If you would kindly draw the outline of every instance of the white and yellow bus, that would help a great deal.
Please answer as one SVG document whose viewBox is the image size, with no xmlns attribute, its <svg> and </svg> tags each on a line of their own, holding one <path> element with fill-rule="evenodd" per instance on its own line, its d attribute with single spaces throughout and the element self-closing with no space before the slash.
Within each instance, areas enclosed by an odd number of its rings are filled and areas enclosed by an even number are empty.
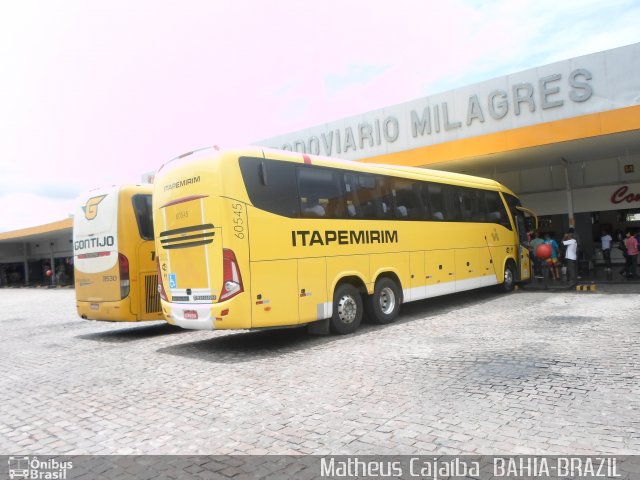
<svg viewBox="0 0 640 480">
<path fill-rule="evenodd" d="M 416 168 L 375 165 L 258 148 L 241 151 L 221 151 L 213 147 L 185 154 L 163 165 L 154 178 L 153 208 L 163 313 L 168 322 L 188 329 L 256 329 L 313 324 L 315 331 L 328 327 L 339 335 L 356 331 L 364 314 L 373 322 L 386 324 L 396 318 L 402 303 L 496 284 L 509 292 L 516 282 L 528 280 L 531 276 L 524 214 L 516 195 L 497 182 L 482 178 Z"/>
<path fill-rule="evenodd" d="M 157 277 L 151 205 L 152 186 L 148 185 L 131 185 L 96 189 L 80 197 L 74 217 L 73 232 L 74 270 L 77 313 L 84 319 L 112 321 L 142 321 L 163 319 L 157 287 Z"/>
</svg>

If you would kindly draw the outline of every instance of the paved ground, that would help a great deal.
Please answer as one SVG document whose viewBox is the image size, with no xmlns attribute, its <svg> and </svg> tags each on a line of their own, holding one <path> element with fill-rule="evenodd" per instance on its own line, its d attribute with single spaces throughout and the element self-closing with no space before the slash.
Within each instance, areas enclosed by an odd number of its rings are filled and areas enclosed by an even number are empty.
<svg viewBox="0 0 640 480">
<path fill-rule="evenodd" d="M 595 293 L 524 291 L 504 295 L 485 290 L 407 305 L 399 322 L 385 327 L 365 326 L 357 334 L 345 337 L 315 337 L 296 330 L 234 333 L 182 331 L 163 323 L 113 324 L 84 321 L 76 317 L 72 289 L 0 289 L 0 324 L 4 341 L 0 361 L 0 454 L 117 454 L 140 453 L 218 454 L 237 453 L 260 454 L 428 454 L 432 453 L 640 454 L 640 288 L 636 285 L 612 285 Z"/>
</svg>

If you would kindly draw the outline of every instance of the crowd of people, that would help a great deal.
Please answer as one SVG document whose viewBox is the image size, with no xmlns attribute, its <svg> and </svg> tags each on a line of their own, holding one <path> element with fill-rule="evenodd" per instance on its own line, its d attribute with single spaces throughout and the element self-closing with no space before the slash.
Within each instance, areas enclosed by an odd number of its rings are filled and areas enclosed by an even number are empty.
<svg viewBox="0 0 640 480">
<path fill-rule="evenodd" d="M 624 236 L 624 238 L 620 232 L 617 237 L 617 243 L 616 247 L 620 249 L 624 258 L 625 262 L 623 269 L 619 273 L 620 275 L 629 279 L 637 279 L 638 275 L 637 271 L 638 247 L 640 243 L 640 232 L 634 234 L 632 231 L 628 230 Z M 609 259 L 607 266 L 608 270 L 611 270 L 610 252 L 612 239 L 605 231 L 603 235 L 608 237 L 610 247 L 607 256 Z M 604 246 L 603 248 L 603 257 L 604 255 Z"/>
<path fill-rule="evenodd" d="M 28 276 L 26 275 L 24 263 L 20 263 L 0 264 L 0 288 L 8 287 L 37 286 L 59 285 L 60 286 L 73 284 L 73 263 L 71 257 L 64 259 L 56 259 L 55 264 L 55 269 L 51 268 L 51 262 L 47 260 L 41 260 L 29 262 L 28 267 Z"/>
<path fill-rule="evenodd" d="M 550 232 L 541 233 L 536 231 L 529 233 L 529 248 L 534 274 L 538 278 L 544 278 L 545 270 L 549 272 L 550 277 L 554 280 L 560 280 L 565 272 L 568 281 L 575 281 L 580 278 L 578 274 L 578 252 L 580 247 L 578 239 L 573 228 L 570 228 L 559 243 Z M 614 239 L 608 231 L 603 231 L 600 238 L 602 253 L 606 271 L 612 272 L 611 253 L 612 247 L 621 250 L 624 260 L 624 266 L 618 273 L 623 277 L 629 279 L 638 279 L 637 265 L 640 240 L 640 232 L 628 231 L 623 235 L 620 231 Z M 544 244 L 550 246 L 542 250 L 544 254 L 540 254 L 539 247 Z"/>
</svg>

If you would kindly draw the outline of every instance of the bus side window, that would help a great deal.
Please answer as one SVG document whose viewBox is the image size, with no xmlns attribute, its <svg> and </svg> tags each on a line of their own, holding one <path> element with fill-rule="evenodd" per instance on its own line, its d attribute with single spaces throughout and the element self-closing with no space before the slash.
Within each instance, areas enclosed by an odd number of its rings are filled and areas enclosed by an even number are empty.
<svg viewBox="0 0 640 480">
<path fill-rule="evenodd" d="M 471 222 L 485 222 L 486 218 L 482 195 L 481 191 L 476 189 L 470 188 L 458 187 L 457 189 L 460 201 L 461 217 L 462 221 Z"/>
<path fill-rule="evenodd" d="M 353 174 L 344 174 L 343 183 L 345 207 L 346 218 L 361 218 L 362 214 L 360 210 L 357 192 L 357 177 Z"/>
<path fill-rule="evenodd" d="M 394 204 L 393 191 L 390 179 L 381 175 L 378 179 L 379 197 L 378 196 L 379 201 L 377 207 L 377 218 L 382 219 L 386 219 L 393 218 L 393 214 Z"/>
<path fill-rule="evenodd" d="M 357 193 L 357 197 L 359 201 L 362 218 L 369 219 L 373 219 L 377 218 L 377 203 L 379 203 L 379 199 L 377 195 L 376 180 L 374 176 L 370 175 L 358 175 Z"/>
<path fill-rule="evenodd" d="M 333 177 L 330 188 L 327 192 L 327 216 L 330 218 L 344 218 L 349 217 L 347 210 L 345 190 L 340 178 L 340 172 L 336 171 L 331 173 Z"/>
<path fill-rule="evenodd" d="M 483 223 L 487 221 L 487 213 L 485 205 L 484 196 L 484 192 L 480 190 L 474 189 L 473 201 L 472 206 L 472 221 L 477 222 L 483 222 Z"/>
<path fill-rule="evenodd" d="M 423 198 L 426 195 L 429 207 L 429 214 L 427 219 L 431 220 L 440 221 L 446 220 L 446 213 L 444 197 L 444 190 L 442 185 L 433 183 L 425 183 L 423 186 Z"/>
<path fill-rule="evenodd" d="M 298 168 L 298 185 L 300 197 L 300 209 L 302 217 L 313 218 L 325 217 L 330 218 L 343 218 L 345 210 L 343 198 L 338 180 L 337 172 L 329 170 L 305 166 Z"/>
<path fill-rule="evenodd" d="M 505 206 L 498 192 L 492 191 L 484 191 L 485 206 L 487 214 L 487 222 L 499 224 L 511 230 L 512 228 Z"/>
<path fill-rule="evenodd" d="M 394 179 L 394 185 L 396 205 L 396 218 L 411 220 L 415 220 L 424 218 L 424 206 L 420 194 L 420 183 L 416 181 L 399 179 Z"/>
<path fill-rule="evenodd" d="M 459 189 L 460 188 L 456 186 L 444 185 L 442 187 L 443 191 L 443 195 L 446 213 L 445 216 L 446 220 L 451 221 L 461 221 L 461 201 Z"/>
</svg>

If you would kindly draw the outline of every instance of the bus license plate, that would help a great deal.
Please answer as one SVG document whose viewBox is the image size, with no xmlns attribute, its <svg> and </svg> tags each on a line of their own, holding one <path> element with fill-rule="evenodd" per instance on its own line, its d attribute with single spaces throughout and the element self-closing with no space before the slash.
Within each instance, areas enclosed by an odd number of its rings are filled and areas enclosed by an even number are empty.
<svg viewBox="0 0 640 480">
<path fill-rule="evenodd" d="M 185 310 L 184 313 L 184 318 L 187 319 L 194 319 L 192 320 L 198 319 L 198 312 L 195 310 Z"/>
<path fill-rule="evenodd" d="M 95 311 L 99 310 L 99 304 L 93 303 L 90 305 L 90 309 L 92 310 L 96 310 Z"/>
</svg>

